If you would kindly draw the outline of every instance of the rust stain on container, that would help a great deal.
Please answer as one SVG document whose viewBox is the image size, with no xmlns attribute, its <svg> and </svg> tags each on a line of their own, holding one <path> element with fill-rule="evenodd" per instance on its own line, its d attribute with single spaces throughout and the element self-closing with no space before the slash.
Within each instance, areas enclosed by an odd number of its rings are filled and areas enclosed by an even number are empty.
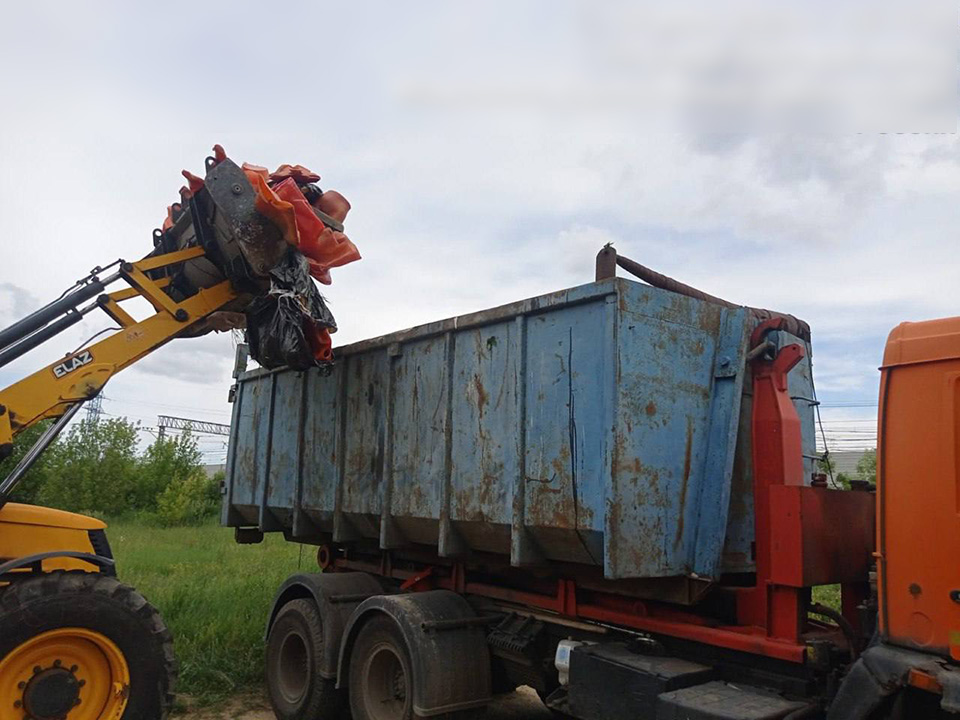
<svg viewBox="0 0 960 720">
<path fill-rule="evenodd" d="M 693 439 L 693 425 L 692 420 L 689 416 L 687 419 L 687 437 L 685 453 L 684 469 L 679 504 L 680 511 L 677 525 L 677 529 L 674 542 L 674 547 L 677 547 L 683 538 L 684 520 L 686 504 L 686 499 L 691 469 L 691 462 Z"/>
<path fill-rule="evenodd" d="M 479 415 L 482 418 L 484 412 L 484 408 L 488 401 L 488 394 L 479 375 L 474 375 L 474 385 L 477 397 L 477 407 Z"/>
</svg>

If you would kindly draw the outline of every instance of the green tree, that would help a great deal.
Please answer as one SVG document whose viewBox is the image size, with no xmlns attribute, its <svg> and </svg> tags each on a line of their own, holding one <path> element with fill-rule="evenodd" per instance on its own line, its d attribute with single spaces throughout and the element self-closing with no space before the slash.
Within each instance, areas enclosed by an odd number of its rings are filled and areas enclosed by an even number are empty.
<svg viewBox="0 0 960 720">
<path fill-rule="evenodd" d="M 175 479 L 157 498 L 157 515 L 164 524 L 171 525 L 193 524 L 215 515 L 220 503 L 219 487 L 224 473 L 218 473 L 212 477 L 208 477 L 202 467 L 198 467 L 188 477 Z"/>
<path fill-rule="evenodd" d="M 857 463 L 856 470 L 858 480 L 865 481 L 875 485 L 877 481 L 877 463 L 876 448 L 865 451 Z"/>
<path fill-rule="evenodd" d="M 136 510 L 155 510 L 158 499 L 171 485 L 182 485 L 198 471 L 202 472 L 202 455 L 197 446 L 196 439 L 186 430 L 182 435 L 166 438 L 159 438 L 146 449 L 139 462 L 138 480 L 133 501 Z"/>
<path fill-rule="evenodd" d="M 37 504 L 40 491 L 49 474 L 49 460 L 55 446 L 51 446 L 38 459 L 16 487 L 10 496 L 13 501 L 31 504 Z M 18 434 L 15 440 L 12 454 L 0 463 L 0 481 L 6 478 L 14 469 L 26 453 L 35 443 L 48 426 L 50 421 L 45 421 L 34 425 Z"/>
<path fill-rule="evenodd" d="M 97 422 L 82 421 L 72 426 L 67 433 L 49 452 L 47 476 L 38 493 L 38 499 L 44 504 L 77 512 L 87 511 L 113 515 L 119 515 L 133 508 L 136 497 L 138 427 L 124 418 L 116 418 Z"/>
</svg>

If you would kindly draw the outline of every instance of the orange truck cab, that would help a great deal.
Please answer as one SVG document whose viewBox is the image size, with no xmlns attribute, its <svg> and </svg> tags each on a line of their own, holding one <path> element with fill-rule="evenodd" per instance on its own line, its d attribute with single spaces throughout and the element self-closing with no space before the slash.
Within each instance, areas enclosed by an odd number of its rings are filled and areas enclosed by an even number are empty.
<svg viewBox="0 0 960 720">
<path fill-rule="evenodd" d="M 960 422 L 960 317 L 899 325 L 889 336 L 881 370 L 877 483 L 877 574 L 879 610 L 878 642 L 865 653 L 849 675 L 831 709 L 830 718 L 867 717 L 884 703 L 897 702 L 903 688 L 921 702 L 926 695 L 930 712 L 912 717 L 935 717 L 939 711 L 960 712 L 960 654 Z"/>
</svg>

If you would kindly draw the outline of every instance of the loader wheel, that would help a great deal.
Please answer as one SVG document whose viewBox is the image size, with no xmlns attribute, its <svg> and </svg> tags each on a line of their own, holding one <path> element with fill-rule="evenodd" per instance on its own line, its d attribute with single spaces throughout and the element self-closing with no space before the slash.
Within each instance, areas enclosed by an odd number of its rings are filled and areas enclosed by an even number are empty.
<svg viewBox="0 0 960 720">
<path fill-rule="evenodd" d="M 269 698 L 278 720 L 341 720 L 344 706 L 343 694 L 336 689 L 336 680 L 321 677 L 319 670 L 324 638 L 320 615 L 315 603 L 308 599 L 296 599 L 287 603 L 279 610 L 269 631 L 266 653 L 266 673 Z"/>
<path fill-rule="evenodd" d="M 166 717 L 172 703 L 176 669 L 171 635 L 157 611 L 137 592 L 110 576 L 79 571 L 56 571 L 14 582 L 0 592 L 0 717 L 20 717 L 38 720 L 160 720 Z"/>
</svg>

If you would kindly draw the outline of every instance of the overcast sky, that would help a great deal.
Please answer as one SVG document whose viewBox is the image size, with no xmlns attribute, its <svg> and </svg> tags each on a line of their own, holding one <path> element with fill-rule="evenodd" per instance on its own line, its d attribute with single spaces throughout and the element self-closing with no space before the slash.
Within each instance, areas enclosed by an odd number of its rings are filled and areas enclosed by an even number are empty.
<svg viewBox="0 0 960 720">
<path fill-rule="evenodd" d="M 346 228 L 364 260 L 333 272 L 334 284 L 323 289 L 340 325 L 335 345 L 592 280 L 594 255 L 603 244 L 673 277 L 733 301 L 793 313 L 813 327 L 815 377 L 831 436 L 872 428 L 884 337 L 897 322 L 957 314 L 960 157 L 955 136 L 705 132 L 692 123 L 652 127 L 638 110 L 590 109 L 576 93 L 540 107 L 489 108 L 424 96 L 423 87 L 460 88 L 460 78 L 527 79 L 536 84 L 581 75 L 595 57 L 580 35 L 583 7 L 567 2 L 456 4 L 448 3 L 182 3 L 77 2 L 71 3 L 6 3 L 0 33 L 0 325 L 56 296 L 93 265 L 142 256 L 180 185 L 183 167 L 202 175 L 203 159 L 218 141 L 234 159 L 273 167 L 283 162 L 300 163 L 322 174 L 321 187 L 340 190 L 353 204 Z M 158 413 L 229 422 L 228 391 L 233 352 L 229 335 L 173 343 L 110 382 L 103 410 L 155 426 Z M 109 322 L 91 315 L 78 331 L 0 371 L 3 386 L 73 348 Z M 225 456 L 220 439 L 203 440 L 210 462 Z"/>
</svg>

